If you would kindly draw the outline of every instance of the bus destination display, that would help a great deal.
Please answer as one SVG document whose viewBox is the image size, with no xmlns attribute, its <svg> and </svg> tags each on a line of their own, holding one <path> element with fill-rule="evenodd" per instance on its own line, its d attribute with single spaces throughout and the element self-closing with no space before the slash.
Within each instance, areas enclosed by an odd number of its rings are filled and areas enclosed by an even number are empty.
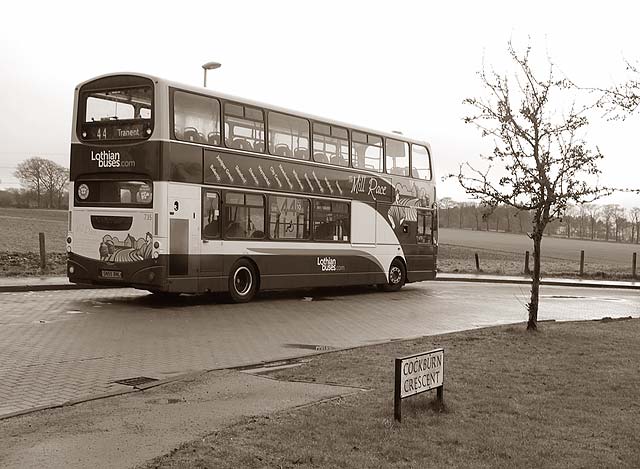
<svg viewBox="0 0 640 469">
<path fill-rule="evenodd" d="M 112 122 L 106 126 L 102 123 L 97 123 L 93 125 L 86 125 L 83 131 L 83 138 L 86 140 L 119 140 L 138 139 L 147 137 L 150 132 L 147 125 L 143 123 L 115 123 Z"/>
</svg>

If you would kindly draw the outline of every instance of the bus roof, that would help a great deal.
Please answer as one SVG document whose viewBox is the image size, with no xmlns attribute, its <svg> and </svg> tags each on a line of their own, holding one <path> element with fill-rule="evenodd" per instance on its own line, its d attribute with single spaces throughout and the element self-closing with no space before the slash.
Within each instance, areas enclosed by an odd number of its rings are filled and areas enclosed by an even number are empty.
<svg viewBox="0 0 640 469">
<path fill-rule="evenodd" d="M 76 91 L 85 84 L 101 78 L 122 75 L 130 75 L 144 77 L 152 80 L 158 84 L 176 88 L 183 90 L 237 102 L 278 112 L 292 115 L 323 123 L 344 127 L 353 130 L 377 135 L 385 137 L 423 145 L 427 146 L 431 150 L 430 145 L 427 141 L 409 137 L 401 133 L 381 131 L 323 117 L 277 106 L 232 95 L 207 88 L 185 84 L 142 73 L 132 72 L 122 72 L 118 73 L 110 73 L 94 77 L 83 82 L 76 86 Z"/>
</svg>

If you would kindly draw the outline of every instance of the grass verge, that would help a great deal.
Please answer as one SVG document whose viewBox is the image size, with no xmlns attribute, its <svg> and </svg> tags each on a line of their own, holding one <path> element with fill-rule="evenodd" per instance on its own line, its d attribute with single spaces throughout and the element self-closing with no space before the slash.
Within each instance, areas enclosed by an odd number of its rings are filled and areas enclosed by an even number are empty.
<svg viewBox="0 0 640 469">
<path fill-rule="evenodd" d="M 0 277 L 7 277 L 52 276 L 62 276 L 66 275 L 66 265 L 67 257 L 66 253 L 48 253 L 47 258 L 46 267 L 41 270 L 40 263 L 40 257 L 38 253 L 30 252 L 23 253 L 11 252 L 0 252 Z"/>
<path fill-rule="evenodd" d="M 640 319 L 620 321 L 598 321 L 575 323 L 545 323 L 537 333 L 527 333 L 522 325 L 500 327 L 391 343 L 316 356 L 299 367 L 276 372 L 271 376 L 280 379 L 349 385 L 369 389 L 353 396 L 272 415 L 246 419 L 236 425 L 184 445 L 171 453 L 151 461 L 147 466 L 155 468 L 178 467 L 459 467 L 636 467 L 640 456 L 638 441 L 640 414 L 637 392 L 640 387 L 640 340 Z M 398 425 L 393 419 L 393 358 L 437 347 L 445 347 L 445 409 L 437 409 L 432 405 L 433 391 L 403 401 L 403 423 Z"/>
</svg>

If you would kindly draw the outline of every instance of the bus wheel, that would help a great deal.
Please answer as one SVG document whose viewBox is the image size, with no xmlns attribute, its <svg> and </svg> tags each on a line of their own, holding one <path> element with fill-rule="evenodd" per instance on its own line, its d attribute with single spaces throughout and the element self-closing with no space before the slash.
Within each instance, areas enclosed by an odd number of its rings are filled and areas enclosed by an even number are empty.
<svg viewBox="0 0 640 469">
<path fill-rule="evenodd" d="M 379 285 L 380 289 L 384 291 L 392 292 L 400 290 L 405 283 L 406 279 L 406 271 L 403 263 L 399 259 L 394 259 L 390 266 L 389 271 L 389 278 L 387 283 Z"/>
<path fill-rule="evenodd" d="M 241 259 L 232 267 L 229 279 L 229 294 L 233 302 L 240 303 L 249 302 L 255 295 L 257 291 L 257 275 L 254 267 L 252 263 L 245 259 Z"/>
</svg>

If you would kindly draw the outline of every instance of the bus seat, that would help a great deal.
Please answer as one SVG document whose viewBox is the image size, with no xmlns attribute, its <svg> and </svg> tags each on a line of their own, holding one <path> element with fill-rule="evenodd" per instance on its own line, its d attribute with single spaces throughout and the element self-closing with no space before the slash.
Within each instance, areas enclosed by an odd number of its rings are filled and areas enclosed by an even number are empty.
<svg viewBox="0 0 640 469">
<path fill-rule="evenodd" d="M 240 138 L 235 138 L 231 143 L 231 148 L 239 149 L 244 150 L 251 150 L 253 149 L 250 143 L 246 139 Z"/>
<path fill-rule="evenodd" d="M 305 148 L 296 148 L 293 154 L 294 158 L 298 159 L 302 159 L 306 160 L 309 159 L 309 153 L 307 149 Z"/>
<path fill-rule="evenodd" d="M 256 141 L 253 146 L 253 150 L 256 152 L 264 153 L 264 143 L 261 141 Z"/>
<path fill-rule="evenodd" d="M 197 142 L 199 138 L 199 134 L 197 129 L 194 127 L 185 127 L 184 130 L 183 136 L 183 140 L 189 141 L 192 142 Z"/>
<path fill-rule="evenodd" d="M 324 152 L 315 152 L 314 155 L 314 161 L 324 163 L 329 163 L 329 159 Z"/>
<path fill-rule="evenodd" d="M 211 144 L 216 145 L 220 145 L 220 134 L 216 132 L 210 132 L 207 137 L 208 143 Z"/>
<path fill-rule="evenodd" d="M 255 230 L 251 235 L 251 238 L 260 239 L 261 239 L 265 237 L 265 233 L 264 232 L 259 230 Z"/>
<path fill-rule="evenodd" d="M 241 238 L 244 237 L 244 231 L 241 226 L 238 222 L 231 222 L 227 227 L 226 231 L 225 233 L 227 237 L 237 238 Z"/>
<path fill-rule="evenodd" d="M 344 166 L 348 166 L 347 161 L 347 160 L 340 155 L 335 155 L 335 154 L 331 156 L 331 163 L 335 165 Z"/>
<path fill-rule="evenodd" d="M 292 155 L 291 151 L 288 145 L 284 144 L 279 144 L 275 146 L 274 150 L 274 154 L 278 156 L 280 156 L 291 157 Z"/>
</svg>

